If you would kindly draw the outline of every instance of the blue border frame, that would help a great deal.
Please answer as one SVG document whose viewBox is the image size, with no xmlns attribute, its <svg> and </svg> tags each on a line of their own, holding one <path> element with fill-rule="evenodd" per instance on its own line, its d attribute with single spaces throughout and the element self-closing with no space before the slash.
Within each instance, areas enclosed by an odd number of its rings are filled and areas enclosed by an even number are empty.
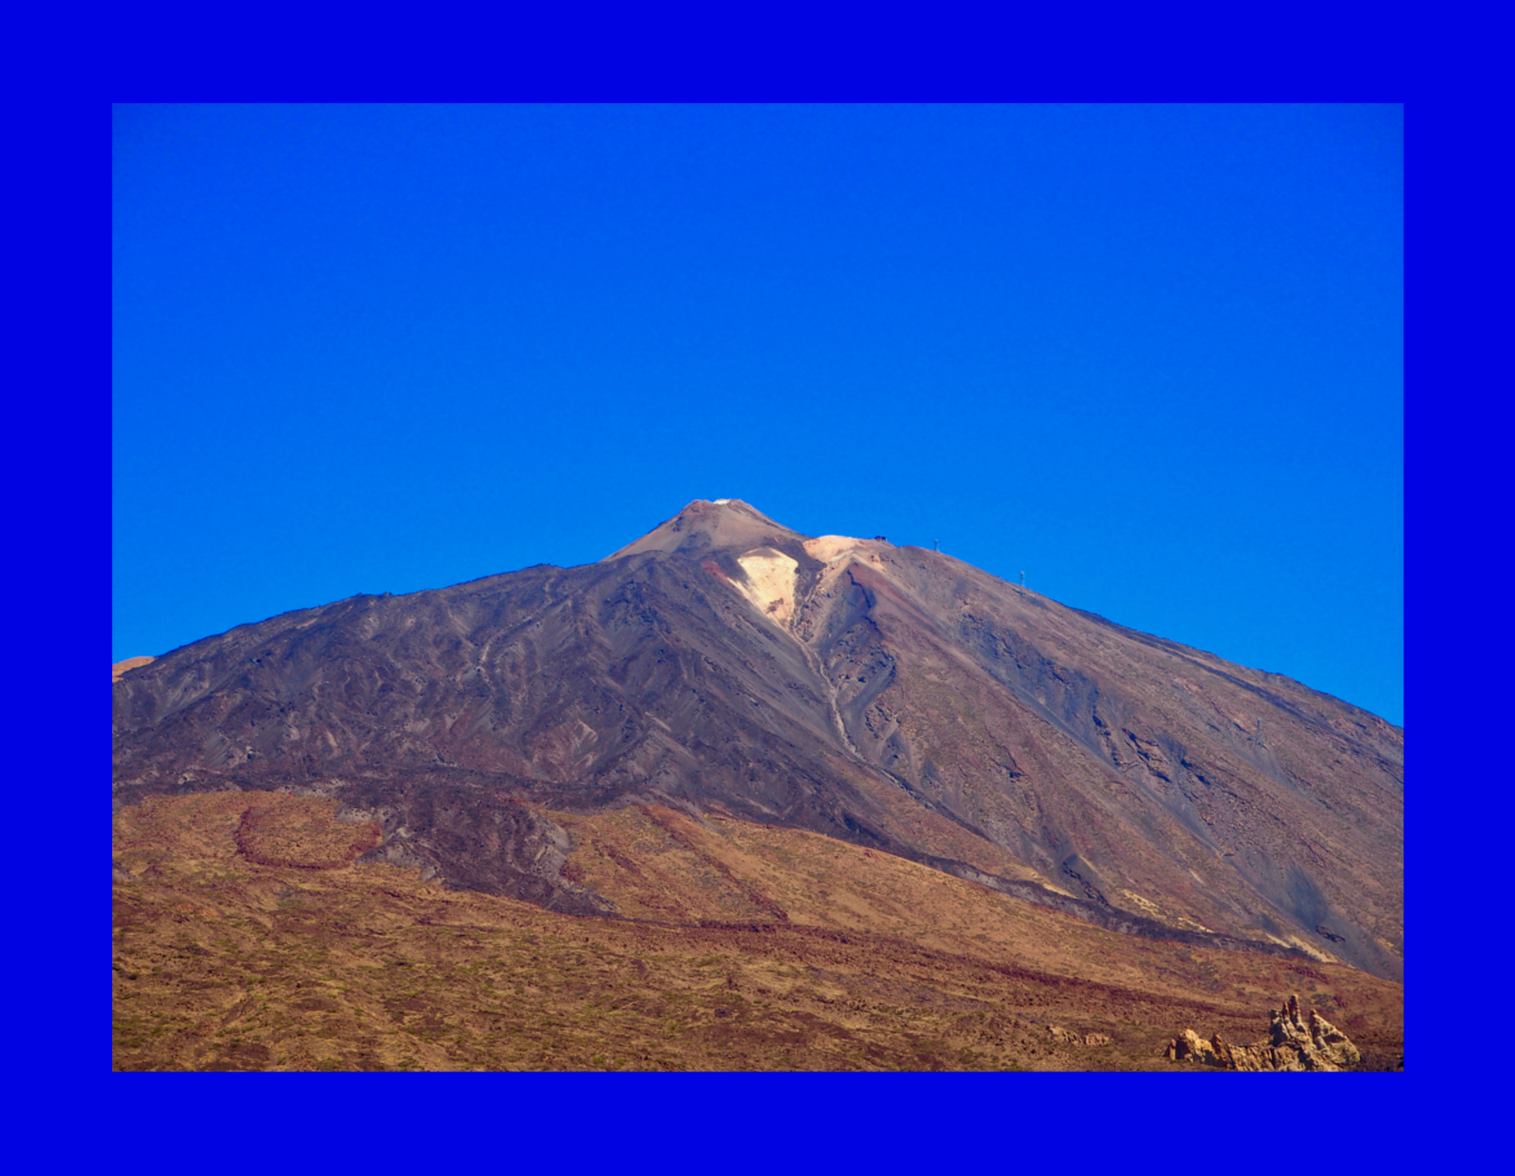
<svg viewBox="0 0 1515 1176">
<path fill-rule="evenodd" d="M 553 33 L 519 24 L 498 38 L 465 23 L 375 35 L 378 9 L 350 18 L 350 38 L 271 11 L 199 9 L 115 17 L 101 101 L 96 77 L 81 79 L 80 96 L 25 107 L 22 188 L 23 348 L 35 369 L 19 380 L 14 437 L 58 439 L 53 446 L 16 445 L 13 502 L 21 504 L 12 609 L 31 646 L 10 665 L 30 704 L 12 720 L 40 752 L 12 784 L 34 811 L 11 828 L 34 858 L 12 877 L 22 983 L 11 986 L 23 1065 L 38 1065 L 37 1107 L 94 1111 L 114 1166 L 186 1167 L 213 1158 L 253 1163 L 485 1158 L 509 1166 L 543 1153 L 568 1169 L 600 1161 L 751 1168 L 763 1163 L 949 1165 L 977 1156 L 1002 1166 L 1054 1158 L 1145 1163 L 1345 1160 L 1354 1166 L 1400 1157 L 1420 1129 L 1473 1110 L 1453 1086 L 1480 1043 L 1452 1043 L 1445 1062 L 1422 1050 L 1407 1073 L 1333 1080 L 1329 1095 L 1268 1079 L 1202 1080 L 1133 1075 L 199 1076 L 111 1075 L 94 1003 L 108 987 L 91 931 L 102 865 L 73 861 L 74 849 L 38 844 L 33 829 L 94 829 L 100 778 L 69 753 L 92 740 L 87 699 L 109 613 L 98 586 L 109 583 L 109 511 L 94 509 L 109 481 L 108 383 L 109 335 L 90 336 L 97 268 L 94 135 L 108 139 L 108 101 L 208 95 L 302 97 L 377 91 L 524 98 L 831 96 L 988 98 L 1050 90 L 1330 92 L 1377 100 L 1427 94 L 1434 82 L 1405 68 L 1412 36 L 1390 12 L 1295 23 L 1275 8 L 1238 27 L 1126 14 L 1103 45 L 1092 43 L 1101 17 L 1080 10 L 1056 33 L 940 13 L 887 22 L 882 12 L 813 15 L 812 26 L 745 12 L 599 16 L 577 9 Z M 1480 253 L 1479 226 L 1496 224 L 1498 147 L 1487 106 L 1413 101 L 1406 108 L 1418 155 L 1409 188 L 1415 219 L 1416 332 L 1406 360 L 1438 395 L 1408 397 L 1411 566 L 1437 565 L 1438 583 L 1413 582 L 1407 627 L 1415 748 L 1428 748 L 1426 790 L 1492 789 L 1464 731 L 1473 707 L 1465 666 L 1496 651 L 1450 644 L 1445 633 L 1484 602 L 1463 566 L 1497 584 L 1498 563 L 1470 492 L 1499 501 L 1494 431 L 1443 409 L 1491 383 L 1477 340 L 1500 337 L 1502 307 L 1466 297 L 1467 284 L 1503 277 Z M 1413 987 L 1461 1022 L 1457 985 L 1433 983 L 1474 967 L 1498 900 L 1447 924 L 1444 903 L 1414 902 Z M 1420 810 L 1417 860 L 1434 860 L 1431 810 Z M 1506 1027 L 1479 1026 L 1497 1052 Z M 1195 46 L 1182 29 L 1209 34 L 1210 44 Z M 1504 708 L 1486 694 L 1492 725 Z"/>
</svg>

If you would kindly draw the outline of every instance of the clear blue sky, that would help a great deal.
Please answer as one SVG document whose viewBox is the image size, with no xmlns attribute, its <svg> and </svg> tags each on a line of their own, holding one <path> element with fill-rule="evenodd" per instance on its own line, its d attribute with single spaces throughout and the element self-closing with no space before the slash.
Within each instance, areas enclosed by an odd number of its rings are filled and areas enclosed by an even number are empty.
<svg viewBox="0 0 1515 1176">
<path fill-rule="evenodd" d="M 237 624 L 363 592 L 408 592 L 541 563 L 595 561 L 698 498 L 739 497 L 804 533 L 880 534 L 941 549 L 1077 607 L 1301 681 L 1403 723 L 1403 126 L 1400 106 L 291 107 L 117 106 L 113 126 L 113 659 L 165 651 Z"/>
</svg>

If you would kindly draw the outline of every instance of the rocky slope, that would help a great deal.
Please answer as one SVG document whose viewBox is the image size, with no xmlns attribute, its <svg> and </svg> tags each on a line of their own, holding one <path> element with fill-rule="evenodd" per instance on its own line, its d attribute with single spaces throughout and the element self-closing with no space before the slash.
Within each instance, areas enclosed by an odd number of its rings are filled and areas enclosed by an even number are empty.
<svg viewBox="0 0 1515 1176">
<path fill-rule="evenodd" d="M 1251 670 L 1058 604 L 936 552 L 838 536 L 804 537 L 737 501 L 699 502 L 599 564 L 567 569 L 544 566 L 406 597 L 359 597 L 278 617 L 189 645 L 125 673 L 114 683 L 115 793 L 122 804 L 153 794 L 276 788 L 337 798 L 352 817 L 378 821 L 383 841 L 371 854 L 454 884 L 582 913 L 612 913 L 610 900 L 562 872 L 572 837 L 548 813 L 594 813 L 635 802 L 809 830 L 901 856 L 1135 935 L 1308 954 L 1397 979 L 1402 969 L 1403 732 L 1373 716 L 1280 676 Z"/>
</svg>

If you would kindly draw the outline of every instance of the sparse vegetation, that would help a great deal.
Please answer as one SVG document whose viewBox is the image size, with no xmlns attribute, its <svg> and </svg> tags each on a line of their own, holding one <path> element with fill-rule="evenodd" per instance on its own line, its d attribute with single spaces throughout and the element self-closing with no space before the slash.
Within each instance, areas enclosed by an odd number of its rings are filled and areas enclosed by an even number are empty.
<svg viewBox="0 0 1515 1176">
<path fill-rule="evenodd" d="M 1290 984 L 1288 960 L 1172 946 L 1119 936 L 904 861 L 810 834 L 725 821 L 705 826 L 667 810 L 627 809 L 593 818 L 562 816 L 578 843 L 572 857 L 594 886 L 643 922 L 557 915 L 515 900 L 443 889 L 410 870 L 384 865 L 315 869 L 250 861 L 235 836 L 250 805 L 265 847 L 284 837 L 280 811 L 294 799 L 270 794 L 215 793 L 146 801 L 116 815 L 113 1058 L 117 1069 L 1162 1069 L 1157 1051 L 1185 1019 L 1244 1034 Z M 1313 989 L 1353 1012 L 1342 1025 L 1378 1057 L 1402 1057 L 1401 987 L 1340 966 L 1312 965 Z M 290 838 L 327 855 L 334 805 L 303 800 L 291 807 Z M 591 850 L 595 839 L 607 847 L 644 840 L 639 876 Z M 1051 1025 L 1111 1036 L 1109 1047 L 1081 1047 L 1053 1040 Z"/>
</svg>

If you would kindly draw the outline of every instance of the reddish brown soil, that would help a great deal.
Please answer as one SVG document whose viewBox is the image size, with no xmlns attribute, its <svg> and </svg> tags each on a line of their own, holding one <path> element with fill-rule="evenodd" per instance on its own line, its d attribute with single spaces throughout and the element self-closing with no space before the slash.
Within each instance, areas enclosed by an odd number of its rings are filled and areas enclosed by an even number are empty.
<svg viewBox="0 0 1515 1176">
<path fill-rule="evenodd" d="M 247 808 L 239 823 L 235 839 L 242 856 L 252 863 L 290 868 L 325 870 L 349 866 L 361 854 L 376 847 L 381 839 L 378 822 L 367 821 L 345 824 L 332 820 L 332 803 L 322 799 L 282 797 L 253 793 L 246 796 Z"/>
<path fill-rule="evenodd" d="M 1282 994 L 1297 992 L 1353 1037 L 1373 1061 L 1402 1055 L 1402 987 L 1342 966 L 1206 949 L 1119 935 L 898 858 L 802 831 L 773 829 L 721 817 L 703 824 L 654 805 L 562 820 L 574 839 L 566 871 L 617 903 L 622 920 L 558 914 L 509 898 L 449 890 L 399 866 L 344 864 L 372 831 L 337 819 L 335 803 L 280 795 L 223 792 L 147 800 L 120 810 L 115 825 L 113 1062 L 117 1069 L 1171 1069 L 1158 1055 L 1166 1040 L 1186 1025 L 1251 1041 Z M 1109 1036 L 1110 1045 L 1076 1044 L 1095 1034 Z"/>
</svg>

